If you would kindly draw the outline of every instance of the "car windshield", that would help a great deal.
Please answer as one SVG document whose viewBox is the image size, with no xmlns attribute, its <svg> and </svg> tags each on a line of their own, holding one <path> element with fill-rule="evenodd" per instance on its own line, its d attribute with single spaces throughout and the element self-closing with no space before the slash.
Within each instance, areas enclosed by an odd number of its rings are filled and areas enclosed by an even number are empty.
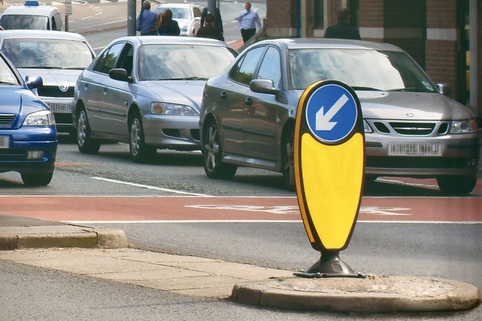
<svg viewBox="0 0 482 321">
<path fill-rule="evenodd" d="M 48 22 L 49 20 L 47 16 L 31 15 L 3 15 L 0 21 L 0 25 L 1 25 L 3 29 L 7 30 L 12 29 L 23 29 L 44 30 L 48 30 Z"/>
<path fill-rule="evenodd" d="M 2 50 L 11 60 L 17 68 L 59 69 L 82 69 L 86 68 L 93 58 L 90 50 L 87 44 L 79 41 L 64 40 L 58 39 L 24 39 L 19 38 L 15 39 L 5 39 L 3 43 Z"/>
<path fill-rule="evenodd" d="M 289 58 L 291 77 L 291 82 L 293 89 L 304 90 L 311 84 L 320 80 L 335 80 L 343 82 L 358 90 L 405 91 L 435 92 L 436 90 L 424 72 L 403 52 L 381 51 L 362 49 L 321 49 L 296 49 L 290 50 Z"/>
<path fill-rule="evenodd" d="M 138 74 L 139 80 L 177 80 L 182 79 L 191 80 L 205 80 L 222 72 L 234 58 L 233 54 L 226 48 L 222 47 L 201 45 L 175 45 L 156 44 L 142 46 L 139 51 L 139 70 Z"/>
<path fill-rule="evenodd" d="M 189 8 L 178 8 L 162 7 L 158 7 L 160 8 L 156 9 L 156 13 L 163 13 L 168 9 L 170 9 L 171 10 L 173 14 L 172 18 L 175 19 L 191 19 L 191 15 L 190 10 Z"/>
<path fill-rule="evenodd" d="M 4 60 L 0 57 L 0 84 L 8 84 L 19 85 L 19 81 L 13 72 Z"/>
</svg>

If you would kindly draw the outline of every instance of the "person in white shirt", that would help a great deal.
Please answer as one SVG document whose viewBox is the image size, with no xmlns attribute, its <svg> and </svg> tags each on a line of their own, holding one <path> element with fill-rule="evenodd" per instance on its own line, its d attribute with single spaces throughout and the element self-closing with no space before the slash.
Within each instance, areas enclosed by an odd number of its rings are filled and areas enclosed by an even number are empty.
<svg viewBox="0 0 482 321">
<path fill-rule="evenodd" d="M 256 31 L 256 24 L 260 30 L 262 26 L 261 21 L 257 12 L 251 11 L 251 3 L 246 1 L 245 6 L 245 10 L 242 11 L 239 17 L 236 18 L 244 43 L 246 43 L 251 37 L 255 35 Z"/>
</svg>

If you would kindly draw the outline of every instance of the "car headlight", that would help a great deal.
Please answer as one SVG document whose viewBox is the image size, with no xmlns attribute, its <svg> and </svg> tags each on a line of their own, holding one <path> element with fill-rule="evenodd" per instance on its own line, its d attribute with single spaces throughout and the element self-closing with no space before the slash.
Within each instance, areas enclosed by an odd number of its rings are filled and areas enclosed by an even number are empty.
<svg viewBox="0 0 482 321">
<path fill-rule="evenodd" d="M 475 119 L 472 119 L 468 120 L 455 120 L 451 122 L 450 129 L 450 133 L 456 133 L 454 134 L 463 133 L 472 133 L 477 132 L 477 125 Z"/>
<path fill-rule="evenodd" d="M 180 104 L 176 104 L 163 102 L 153 102 L 151 105 L 150 111 L 152 114 L 167 115 L 190 116 L 194 116 L 199 115 L 197 111 L 190 106 Z"/>
<path fill-rule="evenodd" d="M 366 120 L 363 120 L 364 132 L 367 133 L 372 133 L 373 131 Z"/>
<path fill-rule="evenodd" d="M 53 114 L 51 111 L 43 110 L 45 111 L 40 111 L 32 113 L 28 115 L 27 116 L 23 123 L 23 126 L 48 126 L 55 125 L 55 119 Z"/>
</svg>

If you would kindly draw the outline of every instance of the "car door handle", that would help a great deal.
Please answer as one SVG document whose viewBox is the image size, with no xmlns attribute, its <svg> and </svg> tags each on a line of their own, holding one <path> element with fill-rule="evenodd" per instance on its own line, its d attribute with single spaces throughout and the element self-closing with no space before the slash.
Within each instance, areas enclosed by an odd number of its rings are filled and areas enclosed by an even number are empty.
<svg viewBox="0 0 482 321">
<path fill-rule="evenodd" d="M 245 104 L 249 106 L 250 106 L 254 103 L 253 102 L 252 98 L 248 97 L 245 99 Z"/>
<path fill-rule="evenodd" d="M 223 91 L 223 92 L 220 93 L 220 98 L 222 99 L 226 99 L 227 97 L 227 93 Z"/>
<path fill-rule="evenodd" d="M 103 93 L 106 94 L 108 90 L 108 88 L 106 87 L 103 88 Z"/>
</svg>

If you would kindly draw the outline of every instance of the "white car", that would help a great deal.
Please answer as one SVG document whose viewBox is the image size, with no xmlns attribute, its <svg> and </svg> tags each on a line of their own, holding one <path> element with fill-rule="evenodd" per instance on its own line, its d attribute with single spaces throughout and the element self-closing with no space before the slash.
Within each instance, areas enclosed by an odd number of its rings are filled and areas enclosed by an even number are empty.
<svg viewBox="0 0 482 321">
<path fill-rule="evenodd" d="M 0 50 L 4 52 L 17 68 L 24 79 L 28 76 L 41 76 L 43 80 L 43 86 L 37 89 L 38 96 L 47 104 L 54 113 L 58 132 L 73 133 L 71 109 L 75 83 L 79 75 L 91 62 L 95 56 L 94 51 L 81 34 L 67 32 L 43 30 L 5 30 L 0 32 Z"/>
<path fill-rule="evenodd" d="M 165 3 L 159 5 L 155 10 L 155 14 L 164 13 L 168 9 L 172 10 L 173 16 L 172 18 L 178 22 L 181 36 L 195 36 L 200 26 L 201 15 L 202 11 L 200 7 L 194 4 L 187 4 L 183 3 L 177 4 L 169 4 Z"/>
<path fill-rule="evenodd" d="M 57 7 L 45 5 L 39 5 L 38 1 L 32 1 L 30 0 L 25 2 L 25 4 L 21 6 L 11 6 L 5 9 L 0 18 L 0 25 L 4 30 L 21 29 L 48 30 L 64 31 L 61 15 Z"/>
</svg>

